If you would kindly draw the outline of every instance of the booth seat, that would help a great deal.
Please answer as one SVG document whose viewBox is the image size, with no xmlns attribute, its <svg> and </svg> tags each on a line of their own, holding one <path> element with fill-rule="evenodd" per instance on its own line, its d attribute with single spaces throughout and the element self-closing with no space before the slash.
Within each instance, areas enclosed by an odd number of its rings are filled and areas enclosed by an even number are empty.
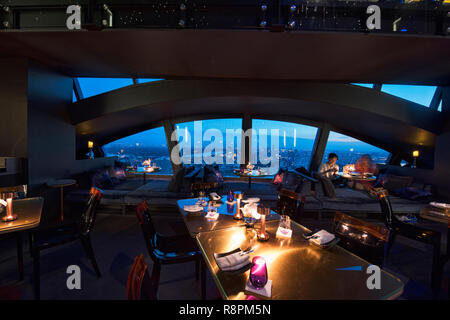
<svg viewBox="0 0 450 320">
<path fill-rule="evenodd" d="M 377 199 L 370 196 L 367 192 L 348 188 L 336 188 L 336 198 L 330 198 L 324 195 L 320 184 L 309 181 L 300 175 L 295 181 L 301 185 L 288 186 L 276 185 L 266 179 L 253 178 L 251 190 L 246 181 L 225 180 L 223 186 L 216 191 L 222 194 L 226 194 L 230 191 L 241 191 L 248 197 L 259 197 L 264 205 L 275 208 L 278 197 L 278 192 L 281 187 L 286 187 L 305 196 L 306 200 L 304 212 L 342 212 L 356 215 L 361 214 L 380 214 L 380 207 Z M 141 179 L 131 179 L 127 178 L 113 183 L 108 183 L 104 186 L 96 186 L 104 191 L 101 203 L 103 205 L 110 205 L 121 206 L 124 214 L 127 206 L 134 206 L 146 199 L 152 206 L 176 209 L 177 200 L 192 197 L 189 188 L 185 187 L 176 192 L 170 190 L 171 178 L 150 178 L 144 185 Z M 429 201 L 413 201 L 392 195 L 391 200 L 394 212 L 398 213 L 413 214 L 419 213 L 421 209 L 425 207 Z M 88 197 L 90 185 L 92 180 L 86 186 L 80 185 L 65 196 L 66 201 L 84 202 Z M 92 173 L 84 175 L 93 178 Z"/>
</svg>

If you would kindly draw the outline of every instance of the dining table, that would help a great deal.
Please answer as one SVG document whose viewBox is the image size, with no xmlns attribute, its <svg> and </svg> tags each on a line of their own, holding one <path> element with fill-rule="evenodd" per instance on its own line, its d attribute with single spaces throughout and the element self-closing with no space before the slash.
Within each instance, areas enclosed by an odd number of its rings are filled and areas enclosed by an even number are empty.
<svg viewBox="0 0 450 320">
<path fill-rule="evenodd" d="M 232 204 L 227 204 L 225 195 L 222 195 L 220 201 L 215 201 L 219 215 L 218 220 L 213 220 L 205 218 L 207 207 L 205 205 L 204 210 L 197 212 L 189 212 L 184 209 L 184 206 L 189 206 L 194 205 L 199 202 L 199 198 L 182 199 L 177 201 L 177 205 L 180 212 L 191 237 L 195 238 L 199 233 L 208 231 L 217 230 L 238 226 L 245 226 L 244 220 L 237 220 L 233 219 L 237 209 L 236 199 Z M 266 217 L 266 221 L 275 220 L 279 220 L 279 215 L 275 212 L 271 210 L 271 214 Z M 242 208 L 246 203 L 243 202 L 240 207 Z"/>
<path fill-rule="evenodd" d="M 446 254 L 442 258 L 446 263 L 450 258 L 450 208 L 448 209 L 437 208 L 437 207 L 430 205 L 426 206 L 428 207 L 423 208 L 420 212 L 419 216 L 424 219 L 438 223 L 447 227 L 447 233 Z"/>
<path fill-rule="evenodd" d="M 377 177 L 371 174 L 362 174 L 354 172 L 350 173 L 346 172 L 339 172 L 338 175 L 350 182 L 351 182 L 351 188 L 356 189 L 358 186 L 358 184 L 362 184 L 376 181 Z"/>
<path fill-rule="evenodd" d="M 35 198 L 18 199 L 12 201 L 12 212 L 18 216 L 16 220 L 6 222 L 0 221 L 0 235 L 5 234 L 12 234 L 16 236 L 17 242 L 17 250 L 18 266 L 19 278 L 21 281 L 24 277 L 23 262 L 23 237 L 22 233 L 33 228 L 38 227 L 40 223 L 42 210 L 44 201 L 42 197 L 33 197 Z"/>
<path fill-rule="evenodd" d="M 275 174 L 265 170 L 246 170 L 242 171 L 238 169 L 237 169 L 233 171 L 234 174 L 240 177 L 247 177 L 248 179 L 248 188 L 251 189 L 252 176 L 253 177 L 266 177 L 274 175 Z"/>
<path fill-rule="evenodd" d="M 201 295 L 203 300 L 206 296 L 205 277 L 205 269 L 209 271 L 223 299 L 230 300 L 239 300 L 253 298 L 266 298 L 245 291 L 246 284 L 249 278 L 249 270 L 238 274 L 221 271 L 215 261 L 214 254 L 226 253 L 238 249 L 243 251 L 250 249 L 249 257 L 261 256 L 266 260 L 269 278 L 272 282 L 272 294 L 270 299 L 286 299 L 290 300 L 309 299 L 394 299 L 402 294 L 404 285 L 400 279 L 382 269 L 380 271 L 381 289 L 370 289 L 367 285 L 369 275 L 367 271 L 370 263 L 348 251 L 336 245 L 325 250 L 312 244 L 303 236 L 311 231 L 305 227 L 291 220 L 291 226 L 292 234 L 290 238 L 277 236 L 277 231 L 280 221 L 280 215 L 273 211 L 267 216 L 266 229 L 269 235 L 269 241 L 258 241 L 257 232 L 261 227 L 261 223 L 257 222 L 253 227 L 248 227 L 243 220 L 234 220 L 233 216 L 236 211 L 236 205 L 227 205 L 225 196 L 222 196 L 223 202 L 216 208 L 219 215 L 218 220 L 210 220 L 205 217 L 206 208 L 199 212 L 189 212 L 183 209 L 185 205 L 196 205 L 200 198 L 183 199 L 176 202 L 191 237 L 195 237 L 202 256 L 201 281 Z"/>
<path fill-rule="evenodd" d="M 76 185 L 77 181 L 73 179 L 59 179 L 57 180 L 51 180 L 46 183 L 47 187 L 52 188 L 56 188 L 60 190 L 60 220 L 64 222 L 64 188 L 67 187 L 71 186 Z"/>
<path fill-rule="evenodd" d="M 153 174 L 157 173 L 161 171 L 161 168 L 159 167 L 151 167 L 151 171 L 147 170 L 143 167 L 139 167 L 136 169 L 128 170 L 127 173 L 133 175 L 142 175 L 143 177 L 143 184 L 146 184 L 148 174 Z"/>
<path fill-rule="evenodd" d="M 311 230 L 291 220 L 292 237 L 288 238 L 276 236 L 279 221 L 268 221 L 266 229 L 270 236 L 269 240 L 265 242 L 258 242 L 255 230 L 237 226 L 229 228 L 202 232 L 196 236 L 197 242 L 207 266 L 218 288 L 223 299 L 229 300 L 258 299 L 268 299 L 245 290 L 250 270 L 237 274 L 221 271 L 215 261 L 214 253 L 226 253 L 238 248 L 242 250 L 253 248 L 253 252 L 249 254 L 250 258 L 257 256 L 263 257 L 267 264 L 268 276 L 272 283 L 270 300 L 318 300 L 337 299 L 376 300 L 395 299 L 402 294 L 404 285 L 401 280 L 384 270 L 380 269 L 380 288 L 370 288 L 367 283 L 370 276 L 367 271 L 370 263 L 342 248 L 336 245 L 330 248 L 326 249 L 312 245 L 303 235 Z"/>
</svg>

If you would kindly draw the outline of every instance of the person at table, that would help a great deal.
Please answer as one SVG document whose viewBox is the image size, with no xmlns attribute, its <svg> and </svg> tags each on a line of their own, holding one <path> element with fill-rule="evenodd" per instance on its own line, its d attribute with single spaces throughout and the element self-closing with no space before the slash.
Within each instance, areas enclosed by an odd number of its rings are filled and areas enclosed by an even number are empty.
<svg viewBox="0 0 450 320">
<path fill-rule="evenodd" d="M 329 179 L 333 184 L 333 185 L 338 186 L 345 182 L 343 180 L 338 174 L 339 170 L 339 165 L 336 163 L 338 159 L 338 157 L 336 153 L 330 153 L 328 156 L 328 161 L 320 165 L 319 172 L 322 177 L 325 178 Z"/>
<path fill-rule="evenodd" d="M 364 176 L 373 176 L 378 174 L 378 170 L 376 165 L 369 154 L 365 154 L 360 157 L 355 163 L 355 171 L 359 173 Z M 358 181 L 357 184 L 364 189 L 369 192 L 372 188 L 373 190 L 374 181 Z"/>
<path fill-rule="evenodd" d="M 379 172 L 376 165 L 369 154 L 365 154 L 358 159 L 356 160 L 355 167 L 355 171 L 361 174 L 366 175 L 375 175 Z"/>
<path fill-rule="evenodd" d="M 328 161 L 320 165 L 319 171 L 322 176 L 332 180 L 336 178 L 338 175 L 339 169 L 339 165 L 337 165 L 338 156 L 334 153 L 330 153 L 328 156 Z"/>
</svg>

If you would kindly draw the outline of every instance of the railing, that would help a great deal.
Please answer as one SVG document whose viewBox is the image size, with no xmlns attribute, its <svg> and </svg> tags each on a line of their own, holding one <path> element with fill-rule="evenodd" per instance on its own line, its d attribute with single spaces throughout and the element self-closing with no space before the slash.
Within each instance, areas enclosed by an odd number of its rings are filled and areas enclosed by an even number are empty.
<svg viewBox="0 0 450 320">
<path fill-rule="evenodd" d="M 80 27 L 88 30 L 140 28 L 218 29 L 248 29 L 278 31 L 331 31 L 412 34 L 447 35 L 450 31 L 450 0 L 393 0 L 348 1 L 330 0 L 227 0 L 161 0 L 157 1 L 115 0 L 94 1 L 90 0 L 79 1 L 71 0 L 34 0 L 10 0 L 7 5 L 0 5 L 0 29 L 55 29 L 68 28 L 69 17 L 75 18 L 79 15 Z M 77 3 L 79 7 L 67 9 Z"/>
</svg>

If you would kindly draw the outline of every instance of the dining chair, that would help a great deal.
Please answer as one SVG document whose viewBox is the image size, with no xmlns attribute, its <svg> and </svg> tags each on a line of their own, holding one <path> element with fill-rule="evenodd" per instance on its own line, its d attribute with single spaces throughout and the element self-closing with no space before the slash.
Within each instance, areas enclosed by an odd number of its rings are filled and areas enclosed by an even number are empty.
<svg viewBox="0 0 450 320">
<path fill-rule="evenodd" d="M 292 219 L 298 223 L 301 218 L 303 213 L 303 209 L 305 200 L 305 196 L 301 196 L 297 193 L 286 189 L 280 189 L 278 194 L 278 198 L 276 208 L 276 212 L 280 215 L 288 215 Z"/>
<path fill-rule="evenodd" d="M 389 230 L 382 226 L 375 225 L 339 212 L 334 215 L 333 226 L 334 232 L 340 239 L 338 245 L 353 253 L 369 262 L 382 268 L 384 261 L 386 249 L 389 238 Z"/>
<path fill-rule="evenodd" d="M 44 250 L 76 241 L 80 240 L 87 255 L 91 262 L 98 277 L 102 277 L 96 261 L 91 241 L 90 234 L 92 232 L 96 218 L 96 210 L 102 196 L 102 190 L 92 187 L 90 193 L 85 209 L 76 221 L 66 224 L 62 224 L 33 231 L 31 237 L 34 274 L 34 290 L 36 299 L 40 299 L 40 252 Z"/>
<path fill-rule="evenodd" d="M 149 209 L 148 203 L 145 200 L 138 205 L 136 212 L 137 218 L 141 227 L 148 252 L 154 264 L 151 277 L 153 282 L 155 295 L 157 294 L 161 270 L 161 266 L 165 264 L 174 264 L 195 261 L 195 269 L 196 279 L 198 279 L 199 271 L 199 267 L 202 257 L 194 238 L 191 237 L 187 231 L 181 234 L 169 235 L 163 233 L 156 228 Z M 202 268 L 202 287 L 204 284 L 204 268 Z"/>
<path fill-rule="evenodd" d="M 437 298 L 440 288 L 442 273 L 443 262 L 441 258 L 441 233 L 437 231 L 431 230 L 415 225 L 410 224 L 403 222 L 396 218 L 392 208 L 388 193 L 385 189 L 378 192 L 378 197 L 385 224 L 390 231 L 390 236 L 387 248 L 387 254 L 388 256 L 398 234 L 409 239 L 429 245 L 433 247 L 431 278 L 431 285 L 433 294 L 433 298 Z"/>
<path fill-rule="evenodd" d="M 127 300 L 157 300 L 157 298 L 155 290 L 148 272 L 148 266 L 145 261 L 143 254 L 139 254 L 135 259 L 131 268 L 129 272 L 127 283 L 126 292 L 127 296 Z"/>
</svg>

